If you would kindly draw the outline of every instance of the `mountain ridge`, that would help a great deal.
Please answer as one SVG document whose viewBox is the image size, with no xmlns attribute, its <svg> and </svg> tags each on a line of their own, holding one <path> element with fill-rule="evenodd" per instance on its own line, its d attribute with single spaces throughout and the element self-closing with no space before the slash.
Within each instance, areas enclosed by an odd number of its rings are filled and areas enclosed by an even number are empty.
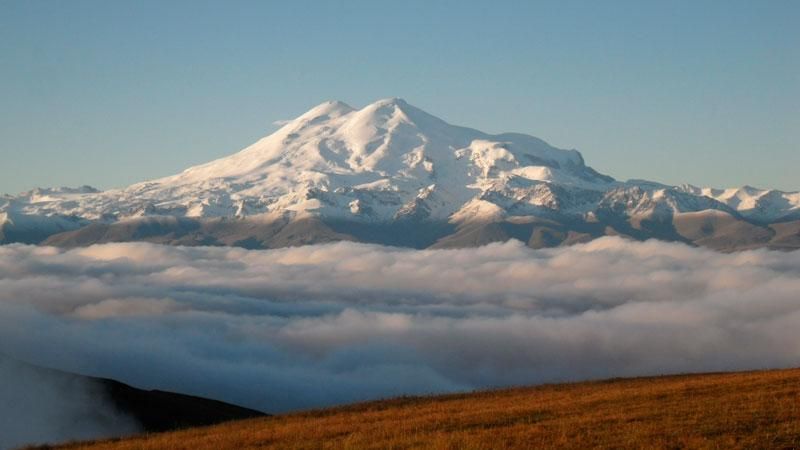
<svg viewBox="0 0 800 450">
<path fill-rule="evenodd" d="M 568 242 L 567 235 L 590 227 L 589 237 L 616 233 L 639 239 L 653 237 L 697 244 L 677 230 L 672 222 L 682 214 L 706 212 L 718 220 L 718 211 L 730 216 L 724 220 L 756 226 L 768 233 L 756 245 L 771 246 L 770 241 L 777 234 L 770 225 L 800 220 L 800 193 L 760 190 L 748 186 L 732 189 L 703 188 L 690 185 L 670 186 L 643 180 L 618 181 L 587 166 L 579 151 L 554 148 L 541 139 L 518 133 L 487 134 L 474 129 L 452 125 L 398 98 L 386 98 L 357 109 L 339 101 L 325 101 L 237 153 L 186 169 L 178 174 L 101 192 L 86 186 L 79 188 L 36 189 L 16 196 L 0 195 L 0 242 L 66 242 L 70 239 L 49 239 L 65 233 L 78 233 L 89 225 L 102 224 L 109 227 L 149 218 L 175 217 L 197 222 L 241 219 L 250 222 L 285 222 L 317 220 L 332 230 L 315 231 L 330 237 L 338 233 L 360 241 L 365 239 L 347 232 L 346 222 L 365 229 L 401 223 L 453 232 L 480 224 L 526 221 L 534 217 L 559 222 L 565 239 L 551 239 L 546 246 Z M 212 245 L 234 245 L 253 236 L 231 241 L 212 236 L 199 238 L 195 241 Z M 287 245 L 318 242 L 317 238 L 301 237 L 286 240 Z M 114 231 L 112 239 L 137 239 Z M 740 246 L 734 242 L 720 249 L 733 251 Z M 748 235 L 740 237 L 749 247 L 754 244 Z M 101 237 L 81 242 L 104 242 Z M 257 246 L 272 247 L 262 240 Z"/>
</svg>

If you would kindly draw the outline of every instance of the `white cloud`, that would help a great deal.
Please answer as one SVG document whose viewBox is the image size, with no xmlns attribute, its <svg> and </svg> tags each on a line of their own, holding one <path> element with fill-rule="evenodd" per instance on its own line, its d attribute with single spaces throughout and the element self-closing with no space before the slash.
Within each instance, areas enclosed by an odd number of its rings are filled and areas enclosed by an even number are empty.
<svg viewBox="0 0 800 450">
<path fill-rule="evenodd" d="M 569 248 L 532 250 L 516 242 L 459 250 L 410 250 L 349 243 L 260 251 L 231 248 L 177 248 L 141 243 L 104 245 L 68 251 L 16 245 L 0 247 L 0 351 L 34 362 L 114 378 L 137 385 L 203 395 L 269 411 L 280 411 L 409 393 L 443 392 L 494 386 L 631 375 L 800 365 L 800 253 L 757 251 L 723 254 L 678 244 L 605 238 Z"/>
<path fill-rule="evenodd" d="M 100 319 L 115 318 L 133 316 L 147 316 L 162 315 L 182 309 L 178 303 L 171 299 L 129 298 L 112 298 L 95 303 L 78 306 L 73 312 L 73 316 L 84 319 Z"/>
</svg>

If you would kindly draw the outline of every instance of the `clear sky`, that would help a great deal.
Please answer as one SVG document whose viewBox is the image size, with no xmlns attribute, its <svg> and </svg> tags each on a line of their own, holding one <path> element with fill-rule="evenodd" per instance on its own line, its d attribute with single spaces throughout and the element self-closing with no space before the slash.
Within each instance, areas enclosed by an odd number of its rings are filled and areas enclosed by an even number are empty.
<svg viewBox="0 0 800 450">
<path fill-rule="evenodd" d="M 579 149 L 590 166 L 620 179 L 642 178 L 674 184 L 685 182 L 723 187 L 747 184 L 800 191 L 800 0 L 586 1 L 252 1 L 72 1 L 0 0 L 0 192 L 14 193 L 37 186 L 90 184 L 103 189 L 175 173 L 186 167 L 235 152 L 275 129 L 273 121 L 290 118 L 327 99 L 339 99 L 357 107 L 383 97 L 397 96 L 452 123 L 491 132 L 514 131 L 535 135 L 558 147 Z"/>
</svg>

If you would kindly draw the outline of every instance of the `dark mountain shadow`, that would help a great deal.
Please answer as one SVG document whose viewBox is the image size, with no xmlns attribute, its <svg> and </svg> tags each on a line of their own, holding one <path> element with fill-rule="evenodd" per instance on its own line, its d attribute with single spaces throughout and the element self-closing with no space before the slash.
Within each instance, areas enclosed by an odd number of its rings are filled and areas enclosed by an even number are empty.
<svg viewBox="0 0 800 450">
<path fill-rule="evenodd" d="M 7 367 L 14 367 L 17 373 L 23 373 L 29 378 L 34 377 L 42 383 L 57 385 L 62 388 L 72 386 L 92 393 L 98 405 L 107 404 L 116 409 L 113 414 L 127 417 L 135 421 L 142 432 L 157 432 L 215 424 L 228 421 L 267 416 L 262 412 L 215 400 L 194 396 L 156 390 L 139 389 L 115 380 L 80 375 L 42 367 L 23 362 L 0 354 L 0 362 Z"/>
</svg>

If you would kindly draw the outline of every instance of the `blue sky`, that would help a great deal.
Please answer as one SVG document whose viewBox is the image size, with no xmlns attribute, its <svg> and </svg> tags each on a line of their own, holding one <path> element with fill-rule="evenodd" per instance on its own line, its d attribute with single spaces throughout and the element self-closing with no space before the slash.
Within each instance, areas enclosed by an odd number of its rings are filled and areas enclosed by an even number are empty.
<svg viewBox="0 0 800 450">
<path fill-rule="evenodd" d="M 293 117 L 326 99 L 339 99 L 358 107 L 379 98 L 398 96 L 448 121 L 490 132 L 514 131 L 532 134 L 562 148 L 578 148 L 592 167 L 620 179 L 636 177 L 676 184 L 685 182 L 723 187 L 747 184 L 800 191 L 800 5 L 798 1 L 520 1 L 291 1 L 135 1 L 0 1 L 0 191 L 13 193 L 39 186 L 92 184 L 103 189 L 175 173 L 190 165 L 235 152 L 275 129 L 272 122 Z"/>
</svg>

